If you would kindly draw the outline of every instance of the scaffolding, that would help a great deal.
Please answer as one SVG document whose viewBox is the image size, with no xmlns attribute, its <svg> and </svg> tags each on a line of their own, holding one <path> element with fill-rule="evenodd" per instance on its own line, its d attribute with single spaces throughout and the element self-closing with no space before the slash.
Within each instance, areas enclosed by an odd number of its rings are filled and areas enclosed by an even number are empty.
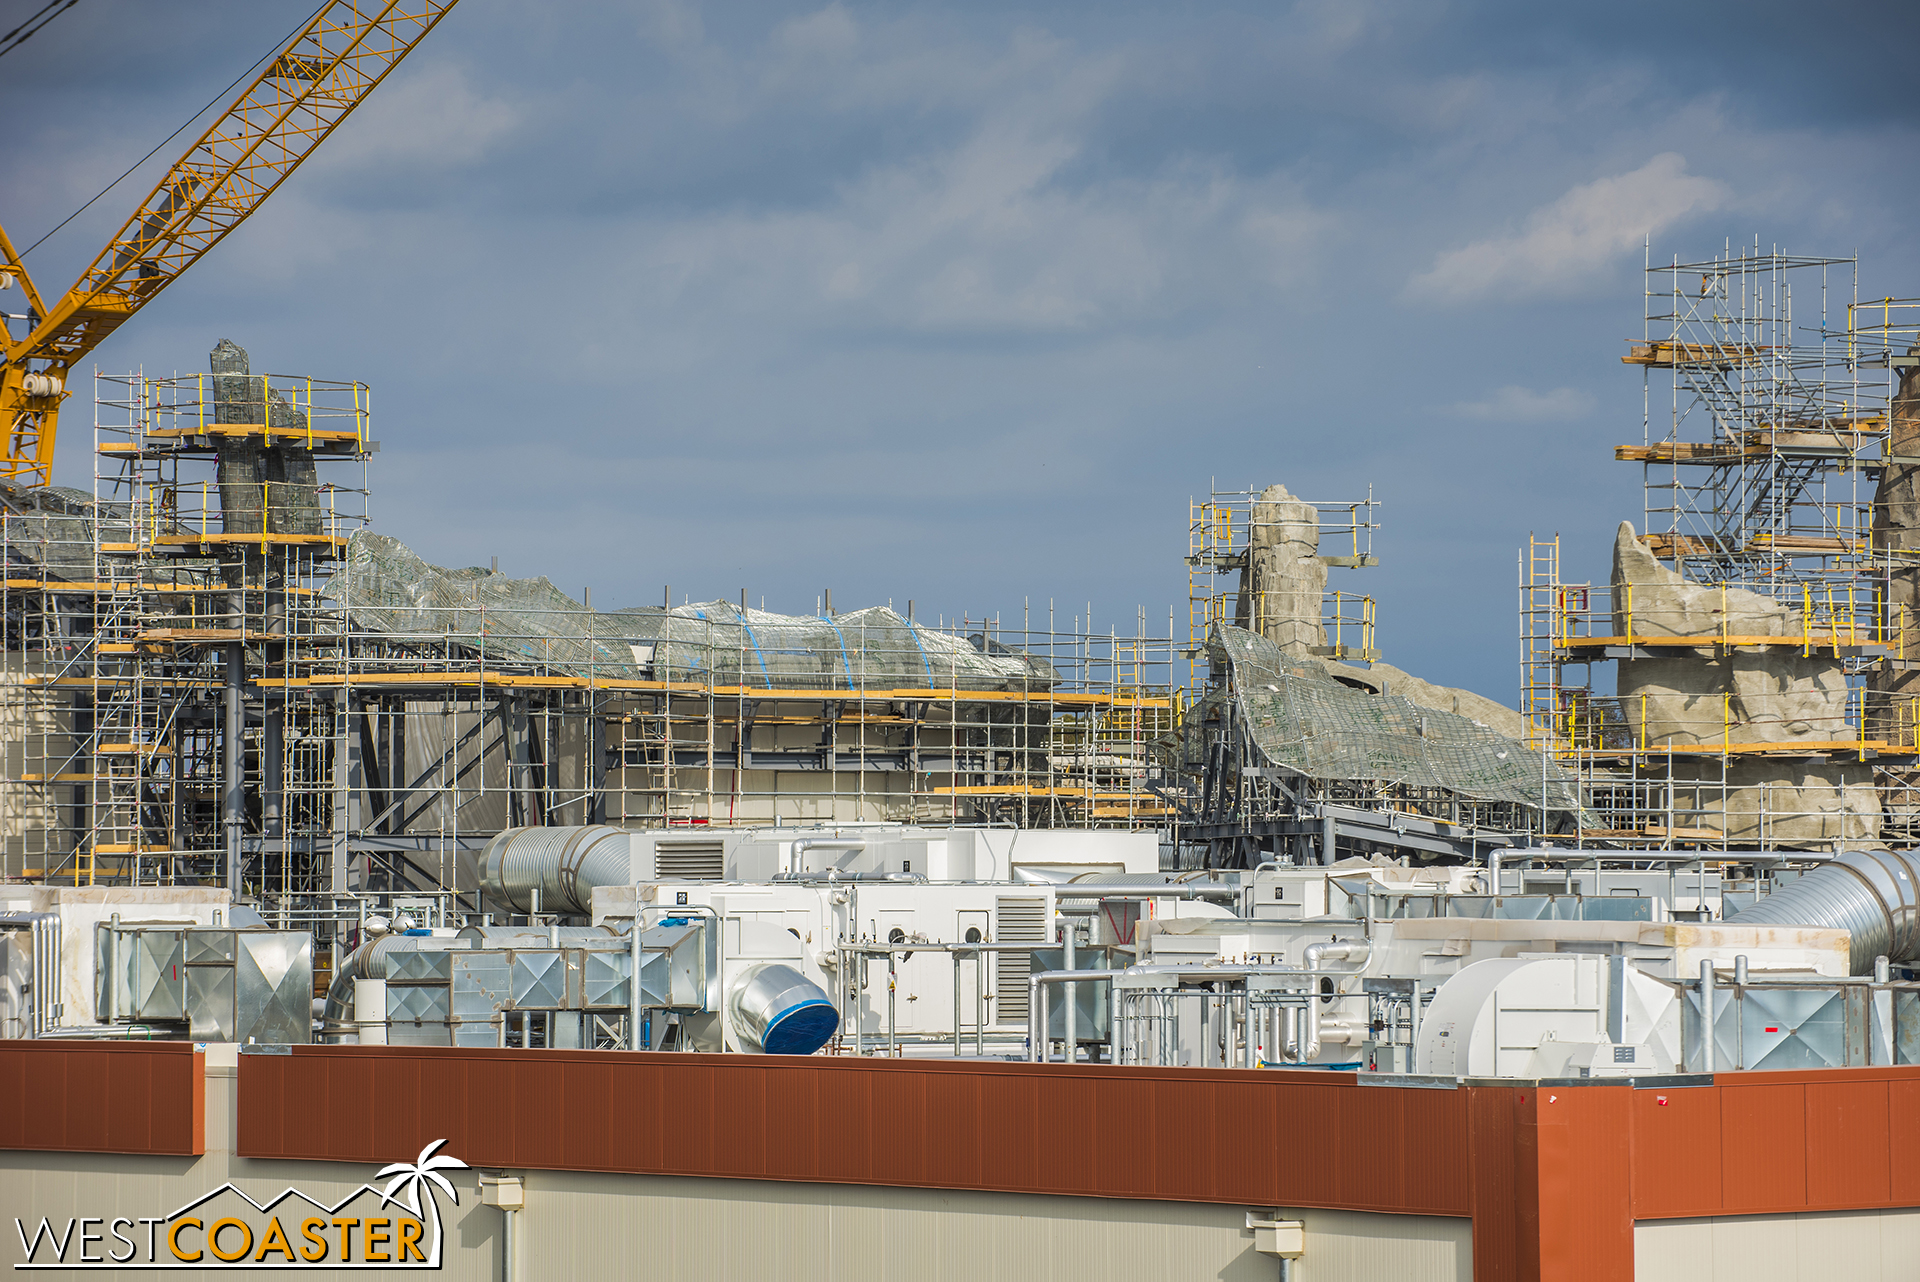
<svg viewBox="0 0 1920 1282">
<path fill-rule="evenodd" d="M 1316 863 L 1350 855 L 1477 860 L 1569 822 L 1581 803 L 1572 779 L 1549 759 L 1453 710 L 1417 704 L 1350 664 L 1377 664 L 1374 600 L 1365 593 L 1315 588 L 1329 570 L 1376 567 L 1372 536 L 1380 525 L 1376 498 L 1312 502 L 1269 490 L 1222 491 L 1215 485 L 1205 499 L 1190 499 L 1187 524 L 1188 686 L 1176 757 L 1158 787 L 1176 806 L 1169 837 L 1183 867 L 1252 867 L 1264 860 Z M 1262 546 L 1274 552 L 1264 572 L 1257 558 Z"/>
<path fill-rule="evenodd" d="M 1189 628 L 1186 651 L 1188 687 L 1201 680 L 1209 635 L 1221 624 L 1239 624 L 1260 632 L 1277 611 L 1274 604 L 1259 598 L 1247 599 L 1246 572 L 1254 535 L 1255 506 L 1260 502 L 1262 490 L 1222 491 L 1215 484 L 1205 499 L 1190 498 L 1186 557 Z M 1369 484 L 1365 498 L 1354 500 L 1293 500 L 1314 510 L 1320 562 L 1329 568 L 1360 569 L 1379 565 L 1373 549 L 1373 533 L 1379 528 L 1378 505 Z M 1380 657 L 1375 644 L 1375 603 L 1371 595 L 1330 588 L 1322 593 L 1321 624 L 1325 644 L 1311 648 L 1314 655 L 1371 664 Z"/>
<path fill-rule="evenodd" d="M 506 827 L 600 823 L 639 828 L 887 822 L 1158 829 L 1173 811 L 1151 785 L 1170 750 L 1181 709 L 1175 640 L 1149 631 L 1146 613 L 1097 629 L 1090 611 L 927 622 L 883 608 L 795 617 L 716 600 L 598 612 L 539 579 L 512 579 L 495 569 L 434 567 L 369 528 L 370 393 L 362 383 L 244 373 L 244 352 L 215 352 L 216 374 L 95 376 L 95 490 L 7 489 L 0 524 L 6 567 L 6 877 L 85 885 L 226 884 L 285 925 L 357 919 L 374 900 L 440 917 L 477 909 L 475 853 Z"/>
<path fill-rule="evenodd" d="M 1633 586 L 1566 581 L 1561 574 L 1560 539 L 1531 537 L 1519 554 L 1521 703 L 1531 746 L 1549 753 L 1578 777 L 1592 807 L 1574 842 L 1749 850 L 1835 846 L 1877 836 L 1879 803 L 1858 792 L 1920 750 L 1912 698 L 1870 690 L 1873 675 L 1906 664 L 1912 618 L 1889 589 L 1902 557 L 1876 534 L 1875 484 L 1891 463 L 1893 371 L 1915 332 L 1911 303 L 1859 301 L 1857 259 L 1791 256 L 1755 246 L 1729 247 L 1709 260 L 1647 266 L 1643 334 L 1621 359 L 1643 371 L 1643 441 L 1615 448 L 1615 459 L 1642 465 L 1644 502 L 1639 539 L 1658 561 L 1703 590 L 1703 620 L 1649 622 L 1645 598 L 1637 611 Z M 1826 691 L 1818 715 L 1792 729 L 1747 714 L 1733 689 L 1698 696 L 1677 712 L 1650 694 L 1624 695 L 1609 677 L 1648 660 L 1788 669 L 1790 659 L 1808 660 L 1794 678 Z M 1808 777 L 1839 796 L 1829 823 L 1809 799 Z"/>
</svg>

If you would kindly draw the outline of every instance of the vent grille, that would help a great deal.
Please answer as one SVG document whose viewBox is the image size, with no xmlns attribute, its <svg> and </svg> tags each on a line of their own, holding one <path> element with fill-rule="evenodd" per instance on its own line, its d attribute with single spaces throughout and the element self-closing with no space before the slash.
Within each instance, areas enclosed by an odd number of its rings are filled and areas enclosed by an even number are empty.
<svg viewBox="0 0 1920 1282">
<path fill-rule="evenodd" d="M 724 844 L 720 842 L 661 842 L 655 846 L 655 877 L 661 880 L 721 880 L 724 872 Z"/>
<path fill-rule="evenodd" d="M 1031 955 L 1025 952 L 997 952 L 995 958 L 996 998 L 994 1020 L 997 1024 L 1025 1024 L 1029 1017 L 1029 981 L 1031 973 Z M 1037 947 L 1047 944 L 1047 900 L 1041 897 L 1001 897 L 996 900 L 996 942 L 1004 944 L 1031 942 Z"/>
</svg>

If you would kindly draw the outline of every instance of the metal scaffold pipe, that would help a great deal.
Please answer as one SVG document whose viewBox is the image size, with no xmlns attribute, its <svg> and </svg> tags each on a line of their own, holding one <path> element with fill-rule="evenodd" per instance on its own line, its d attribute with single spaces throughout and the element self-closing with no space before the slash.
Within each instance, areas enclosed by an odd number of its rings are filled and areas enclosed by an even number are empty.
<svg viewBox="0 0 1920 1282">
<path fill-rule="evenodd" d="M 241 769 L 244 720 L 242 685 L 244 665 L 244 645 L 237 642 L 226 646 L 223 665 L 224 690 L 223 793 L 222 803 L 227 888 L 237 900 L 241 892 L 241 852 L 244 823 L 244 782 Z"/>
</svg>

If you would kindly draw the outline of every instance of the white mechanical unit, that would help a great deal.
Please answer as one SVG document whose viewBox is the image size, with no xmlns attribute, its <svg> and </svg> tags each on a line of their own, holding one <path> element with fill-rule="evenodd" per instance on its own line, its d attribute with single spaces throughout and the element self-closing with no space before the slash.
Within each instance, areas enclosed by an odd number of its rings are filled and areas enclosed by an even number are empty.
<svg viewBox="0 0 1920 1282">
<path fill-rule="evenodd" d="M 1416 1072 L 1459 1077 L 1510 1077 L 1627 1076 L 1675 1072 L 1680 1056 L 1680 1024 L 1675 991 L 1613 955 L 1524 954 L 1477 962 L 1440 986 L 1422 1021 L 1415 1059 Z"/>
<path fill-rule="evenodd" d="M 676 907 L 710 907 L 721 920 L 722 957 L 775 957 L 771 952 L 748 952 L 768 932 L 791 943 L 778 957 L 831 996 L 850 1035 L 857 1028 L 863 1039 L 952 1046 L 957 990 L 960 1033 L 966 1038 L 1023 1036 L 1028 1018 L 1030 949 L 1051 946 L 1057 934 L 1055 885 L 1024 883 L 934 883 L 852 879 L 762 882 L 652 882 L 634 886 L 600 886 L 593 891 L 593 921 L 623 927 L 637 908 L 655 917 Z M 972 943 L 990 946 L 976 953 L 964 947 Z M 850 1002 L 858 1024 L 846 1016 Z"/>
<path fill-rule="evenodd" d="M 1284 974 L 1240 972 L 1315 971 L 1319 996 L 1312 1012 L 1321 1036 L 1258 1020 L 1251 1038 L 1268 1063 L 1293 1059 L 1272 1049 L 1313 1046 L 1312 1063 L 1369 1062 L 1378 1070 L 1523 1077 L 1669 1071 L 1680 1061 L 1681 1010 L 1673 982 L 1696 977 L 1704 960 L 1726 971 L 1743 955 L 1754 974 L 1845 977 L 1850 971 L 1847 932 L 1812 928 L 1636 921 L 1562 921 L 1444 917 L 1366 921 L 1328 915 L 1315 919 L 1186 918 L 1154 921 L 1142 930 L 1143 976 L 1124 985 L 1132 990 L 1203 985 L 1215 991 L 1299 987 Z M 1156 980 L 1154 967 L 1202 972 Z M 1168 1044 L 1186 1048 L 1191 1040 L 1184 1032 Z"/>
<path fill-rule="evenodd" d="M 920 875 L 931 881 L 1062 881 L 1088 873 L 1158 874 L 1159 842 L 1156 833 L 1073 829 L 931 828 L 886 824 L 848 824 L 817 828 L 705 828 L 699 831 L 636 831 L 629 835 L 633 881 L 701 880 L 766 881 L 782 875 L 827 873 Z"/>
<path fill-rule="evenodd" d="M 1365 915 L 1369 894 L 1398 896 L 1487 895 L 1492 893 L 1492 875 L 1484 868 L 1456 866 L 1411 867 L 1354 858 L 1330 866 L 1271 866 L 1257 869 L 1246 877 L 1245 915 L 1262 920 L 1301 920 L 1327 916 L 1355 918 Z"/>
</svg>

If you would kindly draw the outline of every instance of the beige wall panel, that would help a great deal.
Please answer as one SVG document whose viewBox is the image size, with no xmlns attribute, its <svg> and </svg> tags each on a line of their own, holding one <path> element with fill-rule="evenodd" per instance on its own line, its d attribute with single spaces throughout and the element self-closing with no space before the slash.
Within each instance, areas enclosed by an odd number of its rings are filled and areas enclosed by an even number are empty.
<svg viewBox="0 0 1920 1282">
<path fill-rule="evenodd" d="M 1850 1282 L 1920 1282 L 1920 1209 L 1644 1221 L 1635 1225 L 1637 1282 L 1815 1282 L 1844 1277 Z"/>
</svg>

